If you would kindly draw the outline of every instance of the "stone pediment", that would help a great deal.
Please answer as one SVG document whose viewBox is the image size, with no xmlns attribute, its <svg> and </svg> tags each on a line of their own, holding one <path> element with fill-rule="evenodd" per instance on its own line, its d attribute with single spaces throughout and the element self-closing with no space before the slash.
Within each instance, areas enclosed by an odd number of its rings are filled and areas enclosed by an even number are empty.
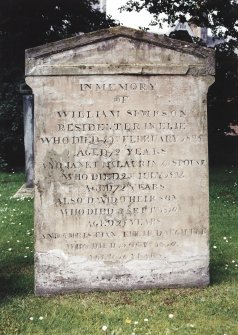
<svg viewBox="0 0 238 335">
<path fill-rule="evenodd" d="M 26 50 L 26 76 L 47 75 L 45 76 L 70 75 L 101 74 L 143 74 L 147 75 L 166 74 L 214 75 L 214 51 L 197 45 L 172 39 L 168 37 L 124 27 L 116 27 L 89 33 Z"/>
</svg>

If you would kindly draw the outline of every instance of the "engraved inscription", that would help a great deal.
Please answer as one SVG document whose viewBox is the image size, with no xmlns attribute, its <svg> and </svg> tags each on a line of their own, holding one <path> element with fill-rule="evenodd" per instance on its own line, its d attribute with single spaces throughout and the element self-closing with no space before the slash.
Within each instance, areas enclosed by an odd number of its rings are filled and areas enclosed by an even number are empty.
<svg viewBox="0 0 238 335">
<path fill-rule="evenodd" d="M 201 228 L 188 228 L 191 221 L 196 227 L 195 212 L 184 214 L 187 209 L 187 203 L 192 204 L 195 200 L 191 195 L 184 197 L 183 188 L 189 188 L 197 173 L 206 169 L 207 161 L 203 154 L 205 134 L 203 126 L 194 127 L 194 121 L 199 113 L 195 105 L 182 97 L 176 105 L 171 97 L 159 98 L 163 102 L 154 97 L 162 97 L 163 87 L 152 78 L 134 82 L 100 83 L 87 79 L 71 78 L 75 93 L 78 97 L 71 108 L 65 104 L 59 106 L 55 103 L 49 111 L 52 121 L 51 131 L 44 132 L 39 139 L 39 144 L 46 153 L 41 163 L 41 169 L 45 177 L 43 184 L 45 188 L 50 188 L 52 184 L 60 186 L 51 202 L 58 221 L 58 231 L 52 233 L 45 231 L 40 238 L 51 244 L 61 240 L 66 252 L 84 255 L 92 260 L 111 261 L 122 261 L 156 259 L 160 254 L 161 249 L 182 248 L 181 237 L 202 236 L 207 232 Z M 181 220 L 188 225 L 184 229 L 176 228 Z M 140 95 L 144 95 L 145 101 L 139 99 Z M 100 255 L 96 252 L 100 249 Z"/>
</svg>

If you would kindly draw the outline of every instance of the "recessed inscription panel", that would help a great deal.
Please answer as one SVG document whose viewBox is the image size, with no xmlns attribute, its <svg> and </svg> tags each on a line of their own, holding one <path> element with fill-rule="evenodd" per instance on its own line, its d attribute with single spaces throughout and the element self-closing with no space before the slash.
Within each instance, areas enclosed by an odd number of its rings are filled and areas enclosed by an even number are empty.
<svg viewBox="0 0 238 335">
<path fill-rule="evenodd" d="M 77 289 L 85 290 L 96 289 L 109 289 L 158 286 L 194 285 L 207 282 L 208 189 L 207 180 L 207 164 L 206 101 L 207 84 L 204 79 L 181 76 L 124 76 L 43 77 L 27 79 L 34 90 L 36 110 L 36 220 L 37 284 L 39 293 Z M 54 274 L 42 271 L 51 264 L 54 268 Z M 193 276 L 194 269 L 201 269 Z"/>
</svg>

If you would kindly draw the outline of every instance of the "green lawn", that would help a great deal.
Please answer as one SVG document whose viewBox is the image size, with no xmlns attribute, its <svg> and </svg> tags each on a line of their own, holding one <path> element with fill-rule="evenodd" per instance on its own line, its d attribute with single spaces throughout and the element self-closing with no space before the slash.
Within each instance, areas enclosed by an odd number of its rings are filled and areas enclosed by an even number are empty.
<svg viewBox="0 0 238 335">
<path fill-rule="evenodd" d="M 210 210 L 211 232 L 210 240 L 211 258 L 210 272 L 211 276 L 211 285 L 203 289 L 189 289 L 151 290 L 128 292 L 103 292 L 47 297 L 35 297 L 33 291 L 33 201 L 28 199 L 21 200 L 10 198 L 24 182 L 24 174 L 0 173 L 0 308 L 0 334 L 11 335 L 15 334 L 28 335 L 62 335 L 66 334 L 77 335 L 95 335 L 99 334 L 116 335 L 170 335 L 175 334 L 182 335 L 187 334 L 212 335 L 216 334 L 238 335 L 238 184 L 238 167 L 210 169 Z"/>
</svg>

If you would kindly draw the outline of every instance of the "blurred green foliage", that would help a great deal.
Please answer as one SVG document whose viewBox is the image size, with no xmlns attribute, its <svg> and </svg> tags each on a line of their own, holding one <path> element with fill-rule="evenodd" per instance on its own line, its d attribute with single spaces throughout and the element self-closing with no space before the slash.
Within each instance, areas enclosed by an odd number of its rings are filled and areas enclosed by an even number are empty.
<svg viewBox="0 0 238 335">
<path fill-rule="evenodd" d="M 229 124 L 238 125 L 238 5 L 237 1 L 231 0 L 201 0 L 197 1 L 191 0 L 143 0 L 139 1 L 133 0 L 128 0 L 126 5 L 122 9 L 130 12 L 134 10 L 138 12 L 145 8 L 153 15 L 153 20 L 152 25 L 158 24 L 162 27 L 165 22 L 171 26 L 179 20 L 182 22 L 188 21 L 200 27 L 205 27 L 209 28 L 214 36 L 224 42 L 215 47 L 216 53 L 216 80 L 210 89 L 208 95 L 208 118 L 209 140 L 209 153 L 210 163 L 216 164 L 233 163 L 238 163 L 238 136 L 234 136 L 235 132 L 230 129 Z M 183 31 L 177 31 L 169 36 L 189 42 L 192 42 L 191 37 Z M 197 43 L 204 45 L 201 40 L 193 40 Z M 233 135 L 226 135 L 229 133 Z"/>
</svg>

